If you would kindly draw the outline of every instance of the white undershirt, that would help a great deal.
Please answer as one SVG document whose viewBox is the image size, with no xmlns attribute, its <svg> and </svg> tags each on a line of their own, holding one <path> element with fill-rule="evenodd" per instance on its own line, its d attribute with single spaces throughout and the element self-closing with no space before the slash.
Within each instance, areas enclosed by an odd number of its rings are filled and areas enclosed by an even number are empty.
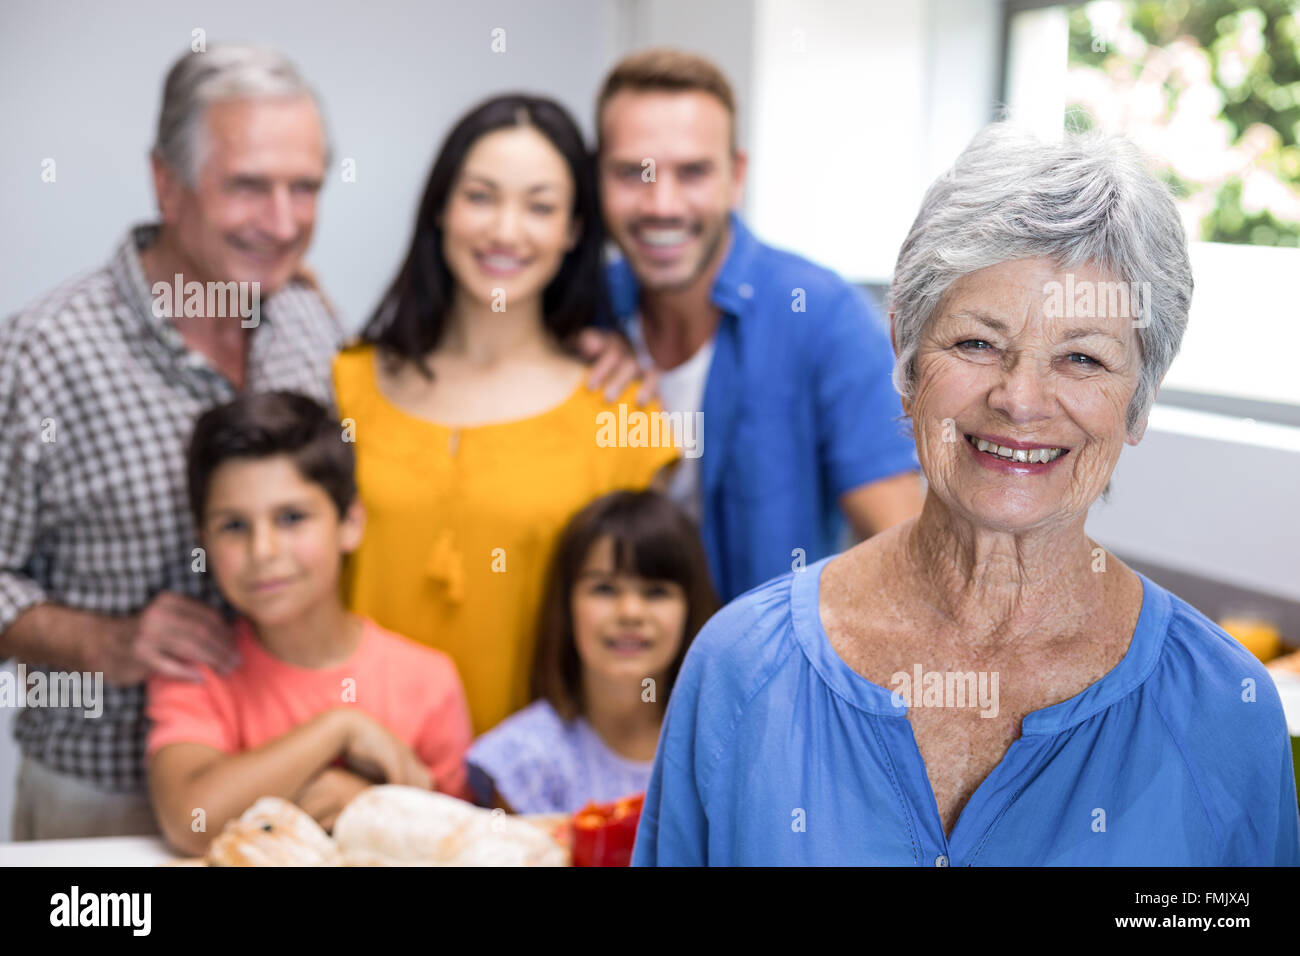
<svg viewBox="0 0 1300 956">
<path fill-rule="evenodd" d="M 641 366 L 657 368 L 660 376 L 659 389 L 660 402 L 665 411 L 694 414 L 702 410 L 705 387 L 714 349 L 714 339 L 710 338 L 687 360 L 669 371 L 660 369 L 651 356 L 645 342 L 639 314 L 632 316 L 627 330 Z M 666 490 L 669 497 L 689 514 L 699 524 L 702 514 L 700 495 L 702 456 L 690 457 L 682 456 L 673 473 Z M 702 429 L 697 432 L 697 441 L 703 442 Z"/>
</svg>

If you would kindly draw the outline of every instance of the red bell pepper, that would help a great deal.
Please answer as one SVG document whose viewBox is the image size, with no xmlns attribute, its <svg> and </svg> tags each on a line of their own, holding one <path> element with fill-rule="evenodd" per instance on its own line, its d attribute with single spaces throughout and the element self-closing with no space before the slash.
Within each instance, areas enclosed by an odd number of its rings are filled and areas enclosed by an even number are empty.
<svg viewBox="0 0 1300 956">
<path fill-rule="evenodd" d="M 573 866 L 627 866 L 630 862 L 644 797 L 643 793 L 602 804 L 589 803 L 571 817 Z"/>
</svg>

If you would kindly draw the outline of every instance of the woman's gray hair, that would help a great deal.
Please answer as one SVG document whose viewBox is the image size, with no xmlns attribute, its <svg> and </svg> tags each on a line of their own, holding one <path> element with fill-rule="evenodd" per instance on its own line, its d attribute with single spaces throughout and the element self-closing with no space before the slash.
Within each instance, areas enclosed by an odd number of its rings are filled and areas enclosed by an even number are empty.
<svg viewBox="0 0 1300 956">
<path fill-rule="evenodd" d="M 955 282 L 967 274 L 1009 260 L 1048 256 L 1066 271 L 1091 262 L 1124 283 L 1150 283 L 1133 313 L 1141 351 L 1140 378 L 1125 419 L 1129 433 L 1147 416 L 1159 383 L 1178 351 L 1186 325 L 1194 285 L 1183 227 L 1168 188 L 1151 174 L 1138 150 L 1124 138 L 1100 133 L 1068 134 L 1062 142 L 1050 143 L 1004 121 L 984 128 L 945 174 L 931 186 L 899 254 L 890 295 L 898 357 L 893 374 L 894 386 L 903 397 L 912 398 L 916 384 L 916 354 L 925 329 Z"/>
<path fill-rule="evenodd" d="M 265 46 L 223 44 L 213 46 L 206 51 L 187 53 L 176 62 L 167 75 L 153 153 L 179 174 L 190 187 L 195 186 L 202 161 L 205 110 L 214 102 L 238 99 L 255 99 L 309 96 L 315 102 L 324 132 L 324 115 L 319 99 L 291 61 L 281 53 Z M 330 149 L 326 143 L 326 162 L 328 166 Z"/>
</svg>

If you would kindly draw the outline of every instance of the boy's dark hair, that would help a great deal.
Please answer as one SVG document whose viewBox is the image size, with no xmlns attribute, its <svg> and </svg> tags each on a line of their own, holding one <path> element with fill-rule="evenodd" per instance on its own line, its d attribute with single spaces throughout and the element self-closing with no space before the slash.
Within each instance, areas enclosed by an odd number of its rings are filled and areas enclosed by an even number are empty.
<svg viewBox="0 0 1300 956">
<path fill-rule="evenodd" d="M 321 404 L 307 396 L 285 390 L 244 395 L 205 411 L 195 422 L 187 453 L 187 474 L 189 501 L 196 528 L 202 526 L 212 475 L 221 464 L 233 459 L 260 459 L 282 454 L 290 456 L 304 479 L 322 487 L 329 494 L 341 517 L 356 498 L 355 459 L 352 443 L 343 440 L 340 424 Z"/>
<path fill-rule="evenodd" d="M 582 693 L 581 665 L 575 642 L 572 612 L 572 592 L 594 543 L 609 535 L 614 543 L 614 571 L 653 580 L 670 580 L 683 588 L 688 609 L 682 643 L 668 670 L 668 686 L 661 689 L 659 698 L 665 705 L 691 641 L 719 606 L 710 578 L 707 560 L 694 522 L 666 496 L 653 491 L 618 491 L 596 499 L 571 518 L 559 540 L 550 567 L 542 608 L 532 678 L 532 698 L 546 700 L 566 721 L 586 711 Z"/>
</svg>

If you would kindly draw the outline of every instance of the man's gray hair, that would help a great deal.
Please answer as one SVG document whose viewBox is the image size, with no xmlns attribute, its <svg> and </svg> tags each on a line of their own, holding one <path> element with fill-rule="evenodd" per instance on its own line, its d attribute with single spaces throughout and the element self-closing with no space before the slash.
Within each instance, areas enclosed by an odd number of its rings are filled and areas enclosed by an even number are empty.
<svg viewBox="0 0 1300 956">
<path fill-rule="evenodd" d="M 957 279 L 981 269 L 1020 258 L 1049 257 L 1066 271 L 1091 262 L 1124 283 L 1150 283 L 1135 324 L 1142 354 L 1139 381 L 1125 418 L 1129 433 L 1147 416 L 1160 381 L 1177 354 L 1186 325 L 1194 285 L 1183 227 L 1168 188 L 1151 174 L 1138 150 L 1124 138 L 1100 133 L 1068 133 L 1061 143 L 1046 142 L 1023 129 L 1002 121 L 982 130 L 943 176 L 931 186 L 899 254 L 890 295 L 898 357 L 892 378 L 900 395 L 911 399 L 916 385 L 916 354 L 926 326 Z"/>
<path fill-rule="evenodd" d="M 153 149 L 154 154 L 177 172 L 188 185 L 195 186 L 202 159 L 205 111 L 212 103 L 225 100 L 277 98 L 307 96 L 314 100 L 324 131 L 324 114 L 318 97 L 289 59 L 273 49 L 255 45 L 224 44 L 211 46 L 206 52 L 188 52 L 174 64 L 166 78 L 156 140 Z M 326 164 L 329 160 L 329 146 L 326 142 Z"/>
</svg>

